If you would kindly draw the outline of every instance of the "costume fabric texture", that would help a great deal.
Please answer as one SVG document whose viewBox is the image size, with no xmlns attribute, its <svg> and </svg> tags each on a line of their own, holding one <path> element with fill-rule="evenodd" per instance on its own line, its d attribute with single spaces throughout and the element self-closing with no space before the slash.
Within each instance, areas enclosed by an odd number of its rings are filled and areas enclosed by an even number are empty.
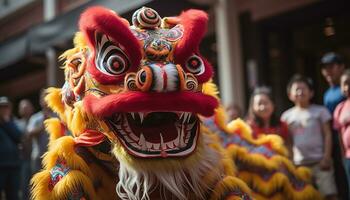
<svg viewBox="0 0 350 200">
<path fill-rule="evenodd" d="M 267 135 L 260 133 L 258 138 L 254 140 L 251 127 L 240 119 L 235 120 L 225 125 L 226 115 L 224 109 L 219 108 L 211 119 L 206 121 L 210 128 L 220 139 L 229 157 L 236 167 L 236 175 L 246 183 L 252 190 L 252 198 L 261 200 L 274 199 L 292 200 L 296 199 L 301 200 L 324 199 L 312 185 L 312 175 L 310 169 L 303 167 L 296 167 L 291 160 L 288 159 L 288 152 L 281 137 L 276 134 L 271 134 Z"/>
<path fill-rule="evenodd" d="M 259 197 L 259 192 L 272 193 L 277 189 L 284 189 L 277 196 L 289 193 L 294 197 L 313 197 L 317 194 L 307 182 L 309 175 L 306 170 L 297 171 L 285 158 L 285 149 L 281 147 L 279 138 L 277 143 L 267 139 L 273 152 L 271 157 L 262 159 L 260 153 L 256 162 L 252 152 L 243 150 L 236 154 L 222 148 L 219 138 L 207 127 L 202 123 L 203 117 L 217 116 L 221 108 L 215 85 L 210 81 L 213 71 L 208 61 L 202 57 L 198 49 L 207 27 L 207 14 L 198 10 L 188 10 L 175 17 L 161 18 L 154 9 L 143 7 L 134 13 L 131 24 L 112 11 L 102 7 L 91 7 L 82 14 L 79 23 L 79 30 L 74 39 L 74 47 L 62 54 L 60 58 L 64 61 L 65 83 L 62 88 L 48 88 L 46 99 L 51 109 L 57 113 L 60 118 L 52 118 L 45 121 L 47 131 L 51 134 L 48 150 L 43 159 L 43 170 L 35 175 L 32 180 L 32 199 L 190 199 L 224 199 L 231 200 L 242 199 L 246 200 Z M 277 174 L 265 190 L 251 190 L 249 186 L 257 187 L 265 182 L 254 177 L 264 174 L 245 175 L 241 167 L 245 162 L 264 167 L 258 169 L 279 171 L 282 162 L 298 177 L 305 181 L 305 188 L 297 192 L 284 176 Z M 237 134 L 241 129 L 225 129 L 227 133 L 241 137 L 243 133 Z M 257 150 L 266 140 L 255 143 Z M 270 158 L 276 162 L 268 162 Z"/>
</svg>

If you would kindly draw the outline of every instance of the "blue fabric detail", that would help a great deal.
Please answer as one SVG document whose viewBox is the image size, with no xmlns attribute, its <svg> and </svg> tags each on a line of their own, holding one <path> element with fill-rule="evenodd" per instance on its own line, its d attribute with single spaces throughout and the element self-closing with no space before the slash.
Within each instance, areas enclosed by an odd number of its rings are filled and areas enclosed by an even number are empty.
<svg viewBox="0 0 350 200">
<path fill-rule="evenodd" d="M 224 146 L 225 147 L 231 144 L 234 144 L 238 146 L 246 148 L 250 153 L 261 154 L 269 158 L 277 154 L 276 152 L 271 149 L 268 148 L 268 147 L 261 145 L 258 146 L 250 143 L 243 139 L 238 135 L 234 134 L 228 134 L 222 131 L 219 131 L 218 133 L 222 140 L 222 143 Z"/>
<path fill-rule="evenodd" d="M 323 102 L 324 100 L 324 104 L 328 109 L 331 113 L 333 113 L 337 105 L 344 100 L 345 100 L 345 98 L 342 94 L 340 86 L 339 85 L 337 86 L 333 86 L 328 89 L 327 90 L 324 95 Z"/>
<path fill-rule="evenodd" d="M 66 164 L 67 163 L 63 160 L 59 159 L 56 161 L 56 165 L 50 170 L 51 179 L 49 183 L 49 189 L 52 190 L 57 183 L 65 176 L 69 173 L 70 169 Z"/>
</svg>

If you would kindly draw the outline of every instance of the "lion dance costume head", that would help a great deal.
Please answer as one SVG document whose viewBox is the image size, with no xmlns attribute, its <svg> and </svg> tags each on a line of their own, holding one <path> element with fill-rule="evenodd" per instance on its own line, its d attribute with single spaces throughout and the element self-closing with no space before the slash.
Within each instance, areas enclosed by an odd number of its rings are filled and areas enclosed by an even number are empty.
<svg viewBox="0 0 350 200">
<path fill-rule="evenodd" d="M 80 28 L 87 41 L 88 51 L 80 51 L 68 61 L 66 93 L 64 100 L 68 104 L 73 104 L 81 100 L 85 109 L 95 120 L 86 120 L 87 127 L 96 121 L 95 131 L 98 127 L 115 146 L 115 153 L 119 159 L 128 160 L 131 156 L 136 163 L 149 158 L 180 158 L 194 153 L 199 141 L 199 115 L 211 116 L 218 105 L 217 99 L 202 93 L 202 84 L 208 81 L 212 74 L 211 65 L 198 53 L 198 45 L 204 34 L 207 18 L 205 14 L 199 11 L 189 11 L 175 19 L 161 19 L 155 11 L 149 8 L 142 8 L 133 15 L 133 26 L 129 27 L 126 22 L 111 12 L 100 8 L 89 9 L 81 16 Z M 75 61 L 79 65 L 73 65 Z"/>
<path fill-rule="evenodd" d="M 248 187 L 240 180 L 233 177 L 234 169 L 230 160 L 226 158 L 221 148 L 205 127 L 201 125 L 201 116 L 212 116 L 219 104 L 214 85 L 210 81 L 213 72 L 211 66 L 199 53 L 199 44 L 205 33 L 207 24 L 207 14 L 198 10 L 189 10 L 176 17 L 161 18 L 155 10 L 143 7 L 135 12 L 132 18 L 132 25 L 112 11 L 101 7 L 91 7 L 81 15 L 79 24 L 80 30 L 76 35 L 74 41 L 75 47 L 67 51 L 60 57 L 65 60 L 64 68 L 66 81 L 62 89 L 50 88 L 46 99 L 49 105 L 58 114 L 59 118 L 46 120 L 47 129 L 50 133 L 49 151 L 43 159 L 44 169 L 33 178 L 33 198 L 38 199 L 199 199 L 250 199 Z"/>
</svg>

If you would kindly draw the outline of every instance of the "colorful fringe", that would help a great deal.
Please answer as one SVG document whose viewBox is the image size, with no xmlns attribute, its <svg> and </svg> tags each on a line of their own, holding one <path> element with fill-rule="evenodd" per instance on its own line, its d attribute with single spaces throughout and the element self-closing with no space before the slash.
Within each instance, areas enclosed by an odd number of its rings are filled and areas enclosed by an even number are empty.
<svg viewBox="0 0 350 200">
<path fill-rule="evenodd" d="M 318 191 L 311 185 L 311 174 L 310 170 L 304 167 L 296 167 L 288 158 L 288 153 L 281 138 L 276 135 L 264 135 L 255 140 L 252 136 L 250 127 L 240 119 L 233 121 L 225 126 L 225 115 L 223 109 L 219 107 L 214 118 L 204 120 L 207 125 L 218 135 L 229 156 L 236 167 L 238 177 L 245 182 L 253 191 L 253 198 L 260 200 L 270 199 L 279 200 L 292 200 L 296 199 L 301 200 L 313 200 L 322 199 Z"/>
</svg>

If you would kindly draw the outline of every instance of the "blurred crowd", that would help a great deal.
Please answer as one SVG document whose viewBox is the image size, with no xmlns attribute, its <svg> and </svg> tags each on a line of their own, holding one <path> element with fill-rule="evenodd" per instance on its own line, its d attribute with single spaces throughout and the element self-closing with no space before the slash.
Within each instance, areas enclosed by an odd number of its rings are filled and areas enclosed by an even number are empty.
<svg viewBox="0 0 350 200">
<path fill-rule="evenodd" d="M 286 93 L 293 106 L 283 112 L 281 116 L 277 116 L 273 93 L 269 87 L 265 86 L 255 88 L 250 98 L 248 112 L 244 115 L 241 108 L 235 104 L 226 108 L 230 119 L 244 118 L 251 127 L 253 137 L 258 138 L 263 134 L 277 134 L 282 137 L 289 152 L 290 159 L 298 166 L 308 166 L 312 171 L 315 185 L 327 199 L 349 199 L 350 163 L 350 70 L 346 68 L 343 58 L 333 51 L 324 55 L 321 60 L 321 72 L 329 86 L 324 95 L 324 105 L 313 104 L 314 88 L 313 81 L 309 78 L 298 74 L 294 75 L 286 86 Z M 18 118 L 13 115 L 13 106 L 9 99 L 4 96 L 0 97 L 0 179 L 1 199 L 15 200 L 20 199 L 29 199 L 29 184 L 31 176 L 41 169 L 42 155 L 47 151 L 48 137 L 44 127 L 44 120 L 54 115 L 47 106 L 44 100 L 45 93 L 43 89 L 40 93 L 40 102 L 41 110 L 35 114 L 33 104 L 27 99 L 21 100 L 18 105 Z"/>
<path fill-rule="evenodd" d="M 276 108 L 277 106 L 274 101 L 273 91 L 267 86 L 256 87 L 252 93 L 250 98 L 248 111 L 246 115 L 242 114 L 242 109 L 235 105 L 226 108 L 230 121 L 240 117 L 243 117 L 252 129 L 252 134 L 254 138 L 258 138 L 262 135 L 267 134 L 277 134 L 282 137 L 289 152 L 290 159 L 298 166 L 305 166 L 310 168 L 312 172 L 315 187 L 328 199 L 350 199 L 349 193 L 350 173 L 350 69 L 347 70 L 342 56 L 333 52 L 329 52 L 322 57 L 320 61 L 321 67 L 321 72 L 329 86 L 323 96 L 323 105 L 318 105 L 313 102 L 314 92 L 314 86 L 313 82 L 310 78 L 297 74 L 293 75 L 286 86 L 286 94 L 294 106 L 284 111 L 281 116 L 277 115 Z"/>
<path fill-rule="evenodd" d="M 0 199 L 16 200 L 21 199 L 25 200 L 29 199 L 30 183 L 31 176 L 42 168 L 41 166 L 42 156 L 47 151 L 48 135 L 45 131 L 44 124 L 44 120 L 53 115 L 51 111 L 47 106 L 44 100 L 45 90 L 40 91 L 40 104 L 41 110 L 35 114 L 32 102 L 27 99 L 22 99 L 18 105 L 18 118 L 13 115 L 13 106 L 9 99 L 5 96 L 0 97 L 0 139 L 1 143 L 0 148 L 0 185 L 1 193 Z"/>
</svg>

